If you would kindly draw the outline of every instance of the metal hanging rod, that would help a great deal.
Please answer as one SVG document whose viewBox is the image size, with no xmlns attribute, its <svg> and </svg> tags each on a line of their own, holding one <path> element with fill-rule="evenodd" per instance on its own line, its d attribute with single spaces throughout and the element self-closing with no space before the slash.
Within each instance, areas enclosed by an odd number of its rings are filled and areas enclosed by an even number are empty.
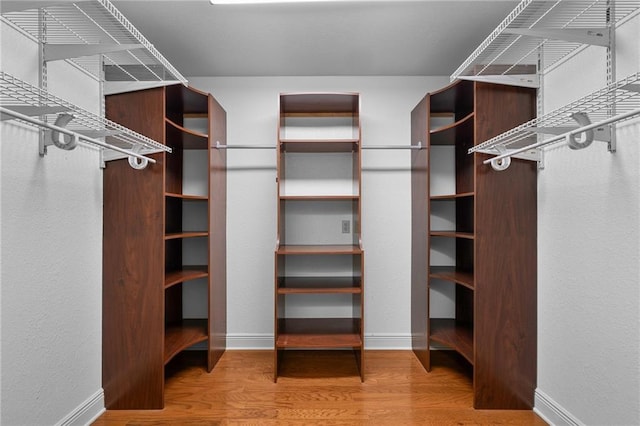
<svg viewBox="0 0 640 426">
<path fill-rule="evenodd" d="M 393 149 L 403 150 L 407 149 L 411 150 L 420 149 L 424 149 L 422 142 L 419 142 L 418 145 L 376 145 L 362 146 L 362 149 Z M 219 143 L 221 142 L 216 141 L 215 149 L 276 149 L 276 146 L 272 145 L 224 145 Z"/>
<path fill-rule="evenodd" d="M 214 148 L 219 149 L 276 149 L 276 145 L 249 145 L 251 144 L 243 145 L 228 145 L 222 144 L 218 141 L 216 141 Z"/>
<path fill-rule="evenodd" d="M 423 143 L 419 141 L 417 145 L 364 145 L 360 148 L 365 149 L 376 149 L 385 150 L 389 149 L 390 150 L 418 150 L 427 148 L 421 144 Z"/>
</svg>

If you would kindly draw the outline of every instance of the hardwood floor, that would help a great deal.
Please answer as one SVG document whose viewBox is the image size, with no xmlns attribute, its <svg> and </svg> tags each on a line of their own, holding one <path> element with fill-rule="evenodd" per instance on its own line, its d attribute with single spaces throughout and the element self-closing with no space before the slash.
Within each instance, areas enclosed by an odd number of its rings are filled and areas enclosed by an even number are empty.
<svg viewBox="0 0 640 426">
<path fill-rule="evenodd" d="M 161 410 L 109 410 L 93 423 L 94 426 L 133 425 L 309 425 L 313 424 L 332 425 L 547 425 L 544 421 L 531 411 L 477 410 L 472 409 L 471 379 L 465 372 L 464 363 L 453 354 L 441 351 L 435 354 L 432 372 L 426 373 L 411 351 L 366 351 L 365 382 L 361 384 L 354 356 L 351 352 L 333 351 L 312 352 L 292 351 L 286 353 L 278 381 L 273 383 L 273 353 L 269 351 L 226 351 L 213 371 L 207 375 L 200 353 L 192 352 L 168 366 L 165 390 L 165 408 Z"/>
</svg>

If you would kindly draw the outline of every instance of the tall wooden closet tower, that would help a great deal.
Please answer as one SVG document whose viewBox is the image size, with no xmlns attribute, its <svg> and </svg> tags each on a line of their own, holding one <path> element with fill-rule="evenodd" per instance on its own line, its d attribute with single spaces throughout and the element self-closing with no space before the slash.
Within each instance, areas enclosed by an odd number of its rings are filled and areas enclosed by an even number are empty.
<svg viewBox="0 0 640 426">
<path fill-rule="evenodd" d="M 537 198 L 536 163 L 514 159 L 509 168 L 498 172 L 482 162 L 489 156 L 480 153 L 468 154 L 469 148 L 535 117 L 536 94 L 535 89 L 459 80 L 439 91 L 427 94 L 412 112 L 412 145 L 422 144 L 426 149 L 412 151 L 412 344 L 415 354 L 426 369 L 431 370 L 431 347 L 438 346 L 456 351 L 473 366 L 474 408 L 527 409 L 532 408 L 536 381 L 536 364 Z"/>
<path fill-rule="evenodd" d="M 288 349 L 308 350 L 328 348 L 354 350 L 361 380 L 364 380 L 364 255 L 361 240 L 361 177 L 359 95 L 354 93 L 293 93 L 280 95 L 279 106 L 277 187 L 278 201 L 277 246 L 275 252 L 275 340 L 274 381 L 281 371 L 284 353 Z"/>
<path fill-rule="evenodd" d="M 104 172 L 103 323 L 103 383 L 106 407 L 110 409 L 163 409 L 164 367 L 180 352 L 196 344 L 207 353 L 206 371 L 211 371 L 226 347 L 226 151 L 212 148 L 218 142 L 226 144 L 226 112 L 211 95 L 182 85 L 174 85 L 106 97 L 106 114 L 108 118 L 170 147 L 173 151 L 150 155 L 157 161 L 142 170 L 132 170 L 126 159 L 109 162 Z"/>
</svg>

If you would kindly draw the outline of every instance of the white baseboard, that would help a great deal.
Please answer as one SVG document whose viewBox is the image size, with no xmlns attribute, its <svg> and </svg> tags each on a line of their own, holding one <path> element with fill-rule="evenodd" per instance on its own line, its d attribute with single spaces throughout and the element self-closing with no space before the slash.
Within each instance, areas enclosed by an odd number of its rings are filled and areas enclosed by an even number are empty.
<svg viewBox="0 0 640 426">
<path fill-rule="evenodd" d="M 236 334 L 228 333 L 226 341 L 228 350 L 273 350 L 274 346 L 274 338 L 273 334 L 258 334 L 238 333 Z"/>
<path fill-rule="evenodd" d="M 379 334 L 365 335 L 365 349 L 372 350 L 411 350 L 412 339 L 410 334 L 405 333 L 401 334 L 397 333 L 398 334 Z"/>
<path fill-rule="evenodd" d="M 233 334 L 229 333 L 227 336 L 227 349 L 232 350 L 272 350 L 274 343 L 272 334 Z M 375 335 L 365 335 L 365 349 L 378 350 L 411 350 L 411 334 L 375 334 Z"/>
<path fill-rule="evenodd" d="M 104 396 L 103 388 L 99 390 L 56 424 L 56 426 L 85 426 L 89 425 L 101 415 L 105 411 Z"/>
<path fill-rule="evenodd" d="M 536 389 L 534 399 L 534 407 L 533 411 L 549 424 L 553 426 L 584 426 L 584 424 L 577 419 L 549 396 L 539 389 Z"/>
</svg>

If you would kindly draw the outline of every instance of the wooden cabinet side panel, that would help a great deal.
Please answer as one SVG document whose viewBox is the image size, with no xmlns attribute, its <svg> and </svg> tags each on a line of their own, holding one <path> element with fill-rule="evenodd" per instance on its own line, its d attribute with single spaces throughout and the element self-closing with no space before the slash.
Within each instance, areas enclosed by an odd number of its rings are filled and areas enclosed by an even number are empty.
<svg viewBox="0 0 640 426">
<path fill-rule="evenodd" d="M 165 130 L 164 117 L 165 111 L 164 92 L 164 88 L 157 88 L 140 91 L 111 95 L 105 97 L 105 115 L 109 119 L 156 141 L 165 144 Z"/>
<path fill-rule="evenodd" d="M 163 358 L 164 323 L 163 298 L 164 249 L 163 242 L 163 189 L 162 182 L 163 154 L 153 154 L 158 163 L 149 165 L 143 170 L 135 170 L 129 166 L 126 159 L 109 162 L 104 171 L 103 299 L 103 385 L 105 397 L 105 404 L 108 409 L 157 409 L 163 407 L 163 391 L 164 381 Z"/>
<path fill-rule="evenodd" d="M 411 150 L 411 182 L 412 204 L 411 225 L 412 229 L 411 272 L 411 324 L 412 348 L 416 356 L 424 367 L 429 370 L 430 364 L 428 334 L 429 310 L 428 275 L 429 264 L 428 237 L 429 203 L 428 170 L 429 149 Z M 411 145 L 417 145 L 419 141 L 424 147 L 427 143 L 428 133 L 428 105 L 429 97 L 427 94 L 414 109 L 411 114 Z"/>
<path fill-rule="evenodd" d="M 481 162 L 489 156 L 476 153 L 476 190 L 475 273 L 476 277 L 475 304 L 475 322 L 474 407 L 479 408 L 528 409 L 532 408 L 536 381 L 537 331 L 537 258 L 537 171 L 535 162 L 514 159 L 506 171 L 496 171 Z M 478 84 L 476 94 L 476 142 L 480 142 L 535 117 L 535 91 L 524 88 Z"/>
<path fill-rule="evenodd" d="M 210 166 L 209 180 L 209 215 L 210 238 L 209 259 L 209 343 L 208 370 L 212 369 L 226 349 L 227 325 L 226 319 L 227 315 L 226 305 L 227 297 L 226 246 L 226 201 L 227 197 L 226 164 L 226 150 L 210 148 L 218 142 L 226 146 L 226 112 L 214 98 L 210 96 L 209 107 L 210 120 L 209 141 Z"/>
</svg>

